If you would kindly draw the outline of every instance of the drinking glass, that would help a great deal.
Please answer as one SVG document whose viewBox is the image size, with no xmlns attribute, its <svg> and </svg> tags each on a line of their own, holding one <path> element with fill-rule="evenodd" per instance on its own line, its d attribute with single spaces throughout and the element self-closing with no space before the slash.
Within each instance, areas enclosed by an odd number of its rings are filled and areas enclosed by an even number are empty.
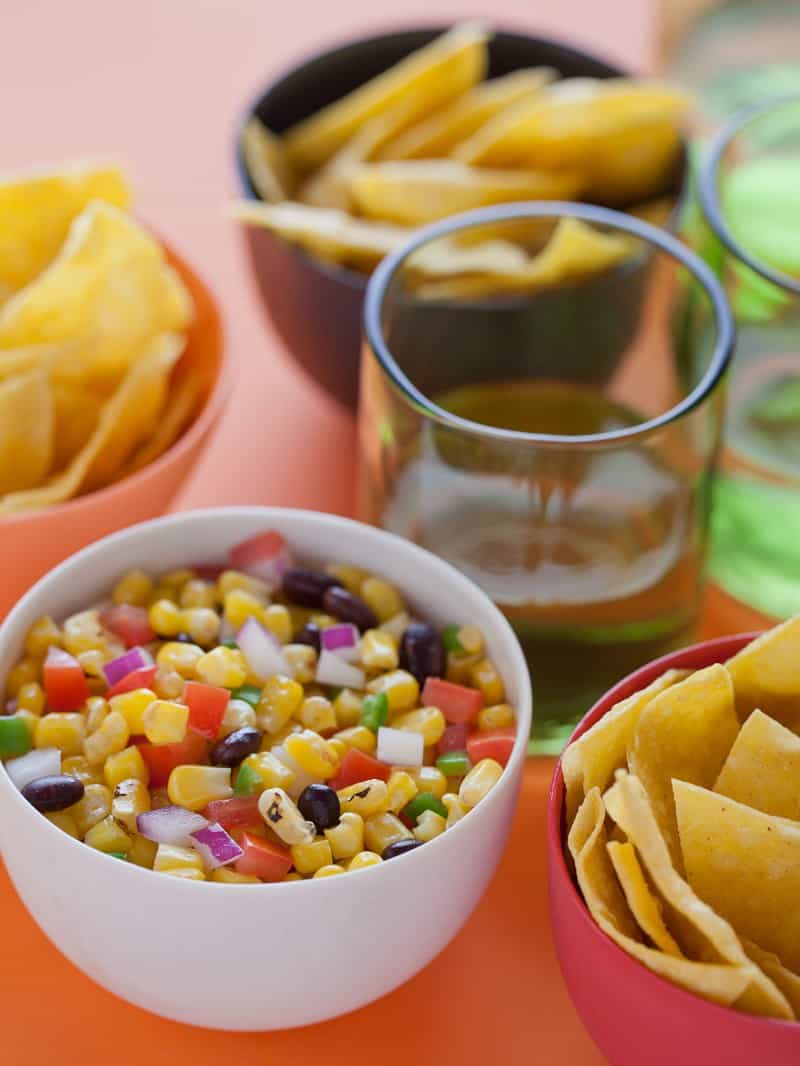
<svg viewBox="0 0 800 1066">
<path fill-rule="evenodd" d="M 361 516 L 421 544 L 448 560 L 485 589 L 512 622 L 529 661 L 534 689 L 533 752 L 560 751 L 576 721 L 609 686 L 635 667 L 691 639 L 698 607 L 712 476 L 723 410 L 721 382 L 731 351 L 734 328 L 722 289 L 706 265 L 672 236 L 630 215 L 578 203 L 534 203 L 499 206 L 457 216 L 418 232 L 373 273 L 366 295 L 359 426 Z M 481 259 L 521 254 L 527 263 L 517 271 L 467 273 L 453 249 L 479 251 Z M 448 661 L 452 677 L 465 676 L 474 664 L 455 650 Z M 611 247 L 617 256 L 602 265 Z"/>
<path fill-rule="evenodd" d="M 698 249 L 724 284 L 735 315 L 738 340 L 732 368 L 721 467 L 715 491 L 709 564 L 710 575 L 726 594 L 766 615 L 779 619 L 800 611 L 800 94 L 762 102 L 739 113 L 713 141 L 699 179 L 699 194 L 707 226 L 700 228 Z"/>
</svg>

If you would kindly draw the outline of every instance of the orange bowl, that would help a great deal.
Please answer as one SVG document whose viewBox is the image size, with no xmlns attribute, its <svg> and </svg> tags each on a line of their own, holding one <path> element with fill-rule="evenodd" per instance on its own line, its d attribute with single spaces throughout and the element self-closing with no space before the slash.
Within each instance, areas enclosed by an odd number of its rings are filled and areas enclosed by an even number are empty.
<svg viewBox="0 0 800 1066">
<path fill-rule="evenodd" d="M 230 372 L 224 353 L 222 322 L 214 297 L 201 279 L 180 257 L 167 247 L 166 254 L 188 288 L 195 304 L 195 318 L 189 329 L 187 345 L 173 375 L 173 381 L 191 375 L 199 385 L 200 398 L 194 419 L 170 448 L 150 464 L 112 485 L 51 507 L 0 518 L 0 619 L 29 586 L 55 565 L 85 545 L 119 529 L 160 515 L 169 505 L 201 455 L 218 420 L 229 394 Z"/>
</svg>

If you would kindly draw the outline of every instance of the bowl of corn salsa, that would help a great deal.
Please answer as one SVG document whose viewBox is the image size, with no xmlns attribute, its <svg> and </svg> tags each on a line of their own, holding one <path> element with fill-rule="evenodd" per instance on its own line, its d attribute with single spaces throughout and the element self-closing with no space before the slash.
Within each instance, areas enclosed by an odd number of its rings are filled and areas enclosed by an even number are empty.
<svg viewBox="0 0 800 1066">
<path fill-rule="evenodd" d="M 173 516 L 138 526 L 98 542 L 67 561 L 31 589 L 0 627 L 0 675 L 4 680 L 0 725 L 0 852 L 24 904 L 63 953 L 103 986 L 137 1005 L 175 1020 L 217 1028 L 260 1030 L 306 1024 L 341 1014 L 388 992 L 423 967 L 456 933 L 481 896 L 502 853 L 514 808 L 530 725 L 530 684 L 521 651 L 506 621 L 483 593 L 448 564 L 397 537 L 339 517 L 280 509 L 234 508 Z"/>
</svg>

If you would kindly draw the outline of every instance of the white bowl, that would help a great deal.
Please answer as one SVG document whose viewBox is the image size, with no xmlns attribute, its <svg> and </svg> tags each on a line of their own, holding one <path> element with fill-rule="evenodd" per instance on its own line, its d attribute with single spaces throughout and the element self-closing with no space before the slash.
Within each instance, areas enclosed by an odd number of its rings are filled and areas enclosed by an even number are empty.
<svg viewBox="0 0 800 1066">
<path fill-rule="evenodd" d="M 518 714 L 518 736 L 508 765 L 498 784 L 470 814 L 440 837 L 402 857 L 356 873 L 317 881 L 237 886 L 176 880 L 111 858 L 75 840 L 51 824 L 23 799 L 4 772 L 0 772 L 0 851 L 22 901 L 48 937 L 76 965 L 110 992 L 159 1015 L 193 1025 L 233 1030 L 266 1030 L 311 1024 L 359 1008 L 408 980 L 436 956 L 459 930 L 483 894 L 504 848 L 516 803 L 530 727 L 532 694 L 525 660 L 509 624 L 484 593 L 443 560 L 393 535 L 338 517 L 311 512 L 246 507 L 184 513 L 142 524 L 97 542 L 60 565 L 25 594 L 0 628 L 0 677 L 5 677 L 21 653 L 25 633 L 34 620 L 47 612 L 58 619 L 103 596 L 118 576 L 134 566 L 154 571 L 225 560 L 229 547 L 266 528 L 280 529 L 301 560 L 346 562 L 363 567 L 397 584 L 419 615 L 440 625 L 457 619 L 479 625 Z"/>
</svg>

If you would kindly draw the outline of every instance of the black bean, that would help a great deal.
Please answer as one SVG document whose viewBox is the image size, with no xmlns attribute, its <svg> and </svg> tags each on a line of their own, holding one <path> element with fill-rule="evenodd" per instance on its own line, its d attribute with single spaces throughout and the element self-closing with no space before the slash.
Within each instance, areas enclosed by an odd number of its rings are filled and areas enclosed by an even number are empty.
<svg viewBox="0 0 800 1066">
<path fill-rule="evenodd" d="M 412 839 L 404 838 L 396 841 L 386 847 L 382 854 L 382 859 L 387 860 L 399 856 L 422 845 L 425 842 Z"/>
<path fill-rule="evenodd" d="M 328 588 L 340 586 L 340 582 L 335 578 L 325 574 L 303 568 L 292 568 L 285 571 L 282 578 L 282 590 L 291 602 L 305 607 L 321 607 L 324 593 Z"/>
<path fill-rule="evenodd" d="M 314 648 L 319 655 L 321 648 L 321 628 L 316 624 L 312 622 L 308 622 L 298 633 L 294 638 L 294 642 L 310 646 Z"/>
<path fill-rule="evenodd" d="M 301 794 L 298 801 L 298 807 L 304 818 L 314 823 L 320 833 L 325 829 L 332 828 L 339 823 L 340 815 L 340 803 L 337 793 L 327 785 L 315 783 L 306 787 Z"/>
<path fill-rule="evenodd" d="M 231 733 L 226 737 L 217 742 L 210 752 L 210 760 L 213 766 L 237 767 L 246 757 L 259 751 L 262 737 L 261 731 L 251 726 L 245 726 Z"/>
<path fill-rule="evenodd" d="M 323 606 L 327 612 L 343 622 L 353 624 L 361 631 L 378 627 L 378 619 L 370 607 L 361 599 L 342 587 L 331 587 L 326 590 L 323 596 Z"/>
<path fill-rule="evenodd" d="M 423 685 L 427 677 L 444 677 L 446 665 L 445 649 L 440 634 L 431 625 L 421 622 L 411 622 L 406 630 L 401 645 L 401 665 L 406 669 Z"/>
<path fill-rule="evenodd" d="M 80 780 L 69 775 L 51 775 L 35 779 L 27 784 L 22 790 L 22 795 L 35 807 L 42 812 L 53 812 L 66 809 L 81 800 L 84 794 L 84 785 Z"/>
</svg>

